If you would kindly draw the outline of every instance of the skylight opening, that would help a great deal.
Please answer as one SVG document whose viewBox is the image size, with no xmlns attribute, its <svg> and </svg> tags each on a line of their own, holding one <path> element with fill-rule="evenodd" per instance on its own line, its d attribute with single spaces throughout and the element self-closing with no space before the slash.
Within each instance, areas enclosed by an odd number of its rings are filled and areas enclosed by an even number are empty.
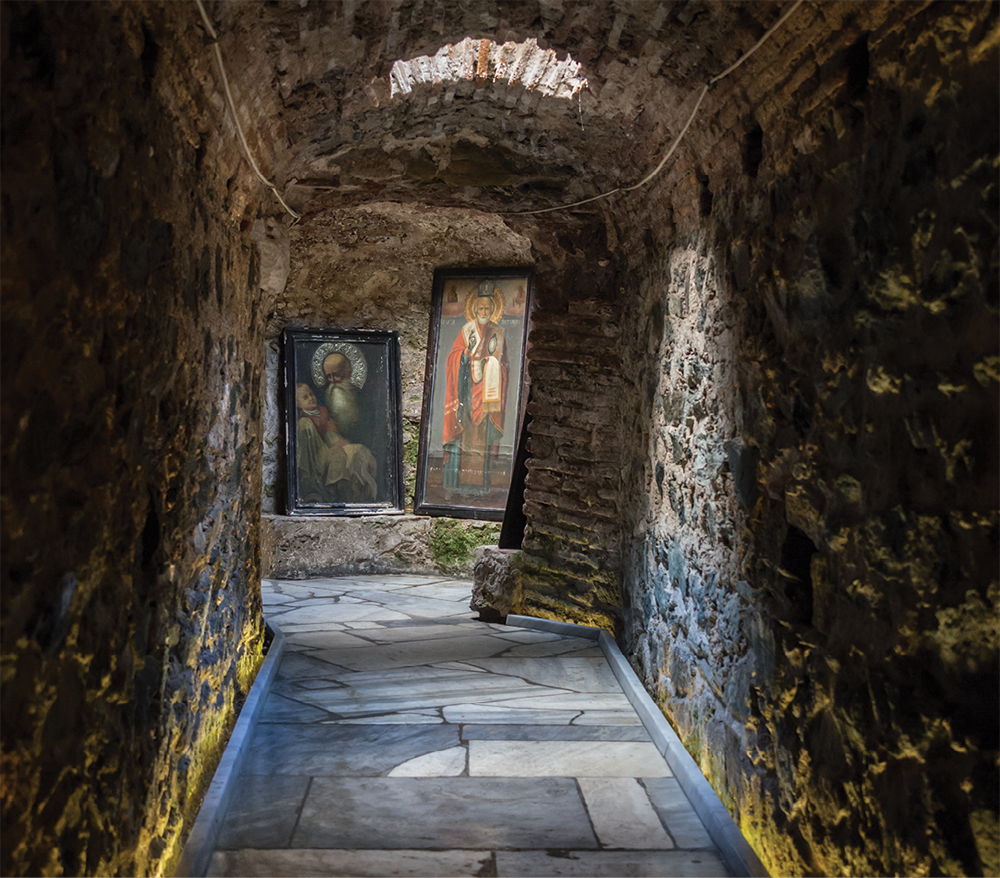
<svg viewBox="0 0 1000 878">
<path fill-rule="evenodd" d="M 407 60 L 397 60 L 393 65 L 390 74 L 391 98 L 409 94 L 417 85 L 452 86 L 471 80 L 478 85 L 502 83 L 538 92 L 544 96 L 571 99 L 589 85 L 586 77 L 580 75 L 581 65 L 568 55 L 561 62 L 553 49 L 540 49 L 534 37 L 519 44 L 511 41 L 499 44 L 489 40 L 468 37 L 458 43 L 444 46 L 433 56 L 426 55 Z"/>
</svg>

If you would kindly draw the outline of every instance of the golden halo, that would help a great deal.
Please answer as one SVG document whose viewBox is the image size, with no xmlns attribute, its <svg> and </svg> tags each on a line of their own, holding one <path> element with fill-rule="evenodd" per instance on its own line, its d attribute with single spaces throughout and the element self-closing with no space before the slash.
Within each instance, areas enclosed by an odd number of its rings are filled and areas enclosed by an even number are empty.
<svg viewBox="0 0 1000 878">
<path fill-rule="evenodd" d="M 468 321 L 475 322 L 476 318 L 474 307 L 475 300 L 479 298 L 488 298 L 492 300 L 494 306 L 490 318 L 491 323 L 498 323 L 505 311 L 505 298 L 500 286 L 499 280 L 481 281 L 477 289 L 472 290 L 466 297 L 464 307 L 464 315 Z"/>
</svg>

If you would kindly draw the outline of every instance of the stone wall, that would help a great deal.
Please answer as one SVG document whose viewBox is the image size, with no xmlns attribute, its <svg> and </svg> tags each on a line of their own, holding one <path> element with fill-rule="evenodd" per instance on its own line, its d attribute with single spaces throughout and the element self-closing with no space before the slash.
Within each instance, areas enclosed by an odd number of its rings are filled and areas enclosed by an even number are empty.
<svg viewBox="0 0 1000 878">
<path fill-rule="evenodd" d="M 3 277 L 2 514 L 2 843 L 0 869 L 6 875 L 170 874 L 185 830 L 219 756 L 239 698 L 247 692 L 262 653 L 258 531 L 261 499 L 261 443 L 258 403 L 263 376 L 263 337 L 255 252 L 244 223 L 260 202 L 260 187 L 249 180 L 215 86 L 215 72 L 191 4 L 2 4 Z M 257 159 L 266 165 L 268 153 L 256 133 Z"/>
<path fill-rule="evenodd" d="M 634 665 L 773 874 L 998 874 L 998 478 L 997 7 L 970 3 L 928 7 L 901 4 L 889 20 L 846 36 L 851 44 L 819 65 L 821 75 L 771 99 L 746 125 L 721 137 L 701 175 L 655 187 L 622 238 L 647 244 L 631 253 L 640 270 L 622 335 L 634 339 L 624 373 L 633 379 L 626 431 L 641 438 L 624 485 L 624 495 L 639 498 L 626 525 L 624 640 Z M 665 214 L 676 224 L 676 237 L 662 232 Z M 647 362 L 644 340 L 656 349 Z"/>
</svg>

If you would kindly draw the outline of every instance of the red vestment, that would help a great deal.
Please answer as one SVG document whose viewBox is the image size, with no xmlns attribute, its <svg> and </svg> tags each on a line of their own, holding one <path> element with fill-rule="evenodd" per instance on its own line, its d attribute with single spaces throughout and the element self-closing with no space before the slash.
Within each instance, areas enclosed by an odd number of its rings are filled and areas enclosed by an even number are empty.
<svg viewBox="0 0 1000 878">
<path fill-rule="evenodd" d="M 460 439 L 465 429 L 459 417 L 459 402 L 467 408 L 463 418 L 478 428 L 487 416 L 494 429 L 493 442 L 497 441 L 503 432 L 509 371 L 509 365 L 503 329 L 491 322 L 481 327 L 474 321 L 466 324 L 458 334 L 446 362 L 445 413 L 444 417 L 443 444 L 447 445 Z M 491 357 L 495 358 L 499 365 L 499 400 L 492 402 L 486 402 L 486 368 L 476 381 L 472 372 L 472 360 L 483 361 Z M 459 382 L 463 354 L 469 358 L 469 370 L 470 390 L 468 399 L 460 399 Z M 470 353 L 469 348 L 470 332 L 474 332 L 478 339 Z M 489 448 L 479 448 L 484 454 Z"/>
</svg>

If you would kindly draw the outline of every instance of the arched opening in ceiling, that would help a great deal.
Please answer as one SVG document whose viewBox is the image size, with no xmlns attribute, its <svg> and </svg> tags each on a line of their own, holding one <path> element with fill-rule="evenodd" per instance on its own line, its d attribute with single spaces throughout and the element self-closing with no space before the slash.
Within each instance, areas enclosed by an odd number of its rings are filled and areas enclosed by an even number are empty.
<svg viewBox="0 0 1000 878">
<path fill-rule="evenodd" d="M 554 50 L 540 48 L 533 37 L 522 42 L 507 41 L 501 44 L 485 38 L 479 39 L 468 37 L 458 43 L 444 46 L 436 53 L 393 62 L 390 74 L 391 97 L 408 94 L 417 86 L 424 84 L 435 86 L 454 86 L 466 81 L 475 81 L 477 85 L 491 83 L 522 87 L 529 92 L 536 91 L 548 97 L 572 98 L 588 86 L 588 79 L 581 74 L 581 65 L 568 54 L 561 61 Z"/>
</svg>

